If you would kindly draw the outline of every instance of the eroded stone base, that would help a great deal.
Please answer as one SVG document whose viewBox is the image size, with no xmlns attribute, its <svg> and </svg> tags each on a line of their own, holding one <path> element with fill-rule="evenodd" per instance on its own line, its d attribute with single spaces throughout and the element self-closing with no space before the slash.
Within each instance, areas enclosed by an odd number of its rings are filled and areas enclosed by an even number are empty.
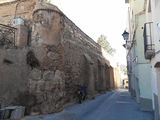
<svg viewBox="0 0 160 120">
<path fill-rule="evenodd" d="M 159 109 L 158 97 L 155 93 L 154 96 L 154 107 L 155 105 L 154 112 L 154 117 L 155 119 L 153 120 L 160 120 Z"/>
<path fill-rule="evenodd" d="M 140 97 L 140 102 L 141 110 L 144 111 L 152 111 L 153 110 L 152 107 L 152 100 L 151 99 L 143 98 Z"/>
</svg>

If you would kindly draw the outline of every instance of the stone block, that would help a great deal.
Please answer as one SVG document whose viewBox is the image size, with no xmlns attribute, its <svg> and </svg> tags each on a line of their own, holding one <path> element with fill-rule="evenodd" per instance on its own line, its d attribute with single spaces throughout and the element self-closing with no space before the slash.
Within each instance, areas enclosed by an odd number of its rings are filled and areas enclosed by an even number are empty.
<svg viewBox="0 0 160 120">
<path fill-rule="evenodd" d="M 65 95 L 65 93 L 63 92 L 59 92 L 59 97 L 64 97 Z"/>
<path fill-rule="evenodd" d="M 36 100 L 37 104 L 39 104 L 43 102 L 44 100 L 43 94 L 45 93 L 43 93 L 38 94 L 37 92 L 36 96 Z"/>
<path fill-rule="evenodd" d="M 21 106 L 10 106 L 8 107 L 7 107 L 0 109 L 1 116 L 2 116 L 4 117 L 0 119 L 5 119 L 18 120 L 24 117 L 25 107 Z"/>
<path fill-rule="evenodd" d="M 59 54 L 53 52 L 49 52 L 47 55 L 50 59 L 55 60 L 61 59 L 60 58 Z"/>
<path fill-rule="evenodd" d="M 35 81 L 30 80 L 30 82 L 29 86 L 30 92 L 35 92 L 37 87 L 37 82 Z"/>
<path fill-rule="evenodd" d="M 33 69 L 30 74 L 30 78 L 36 80 L 40 80 L 41 78 L 41 71 L 37 69 Z"/>
<path fill-rule="evenodd" d="M 35 91 L 39 92 L 43 92 L 45 89 L 45 82 L 43 81 L 38 81 L 37 84 L 37 90 Z"/>
<path fill-rule="evenodd" d="M 11 116 L 11 120 L 14 119 L 12 120 L 17 120 L 23 118 L 24 117 L 25 107 L 19 106 L 12 112 Z"/>
<path fill-rule="evenodd" d="M 52 84 L 54 83 L 51 81 L 45 81 L 45 90 L 47 91 L 51 91 L 54 92 L 52 91 L 56 88 L 56 84 Z"/>
<path fill-rule="evenodd" d="M 54 79 L 54 75 L 55 76 L 53 71 L 45 71 L 43 75 L 43 78 L 45 81 L 49 81 Z"/>
<path fill-rule="evenodd" d="M 47 49 L 45 47 L 47 46 L 43 45 L 39 45 L 35 48 L 34 49 L 35 55 L 37 59 L 41 62 L 45 59 L 46 59 L 47 55 Z"/>
<path fill-rule="evenodd" d="M 54 82 L 57 84 L 62 84 L 63 82 L 62 76 L 62 72 L 58 70 L 56 70 L 54 78 Z"/>
</svg>

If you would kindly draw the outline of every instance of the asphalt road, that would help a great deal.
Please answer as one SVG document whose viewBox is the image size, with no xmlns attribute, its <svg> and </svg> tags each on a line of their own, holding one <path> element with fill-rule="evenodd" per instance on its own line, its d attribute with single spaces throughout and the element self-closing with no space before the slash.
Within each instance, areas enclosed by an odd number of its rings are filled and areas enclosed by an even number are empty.
<svg viewBox="0 0 160 120">
<path fill-rule="evenodd" d="M 63 111 L 59 113 L 42 116 L 32 117 L 28 117 L 22 120 L 153 120 L 153 113 L 151 112 L 144 112 L 140 111 L 140 107 L 131 97 L 127 90 L 121 90 L 117 91 L 107 92 L 106 94 L 97 96 L 96 99 L 89 101 L 87 101 L 81 104 L 75 104 L 67 108 Z"/>
</svg>

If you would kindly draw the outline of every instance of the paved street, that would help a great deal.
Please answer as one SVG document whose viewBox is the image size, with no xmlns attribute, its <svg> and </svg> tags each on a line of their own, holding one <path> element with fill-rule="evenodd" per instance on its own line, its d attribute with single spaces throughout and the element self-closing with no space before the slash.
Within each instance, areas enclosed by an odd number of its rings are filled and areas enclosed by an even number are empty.
<svg viewBox="0 0 160 120">
<path fill-rule="evenodd" d="M 98 96 L 94 100 L 90 101 L 87 101 L 82 104 L 77 104 L 65 109 L 64 111 L 59 113 L 43 116 L 28 118 L 23 119 L 26 120 L 153 120 L 153 113 L 149 112 L 144 112 L 140 111 L 140 108 L 138 104 L 134 101 L 126 90 L 121 90 L 117 91 L 107 92 L 106 94 Z"/>
</svg>

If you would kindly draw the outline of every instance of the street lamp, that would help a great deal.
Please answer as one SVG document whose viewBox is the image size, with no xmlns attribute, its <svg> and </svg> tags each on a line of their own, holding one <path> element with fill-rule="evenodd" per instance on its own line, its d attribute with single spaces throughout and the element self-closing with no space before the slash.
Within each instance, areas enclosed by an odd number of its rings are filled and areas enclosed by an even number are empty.
<svg viewBox="0 0 160 120">
<path fill-rule="evenodd" d="M 127 32 L 125 31 L 127 30 L 125 30 L 122 35 L 124 40 L 127 41 L 129 37 L 129 33 Z"/>
<path fill-rule="evenodd" d="M 132 42 L 127 40 L 129 39 L 129 33 L 127 32 L 125 31 L 127 30 L 125 30 L 122 35 L 124 40 L 127 42 L 123 45 L 124 48 L 129 49 L 131 46 L 131 44 L 128 44 Z"/>
</svg>

